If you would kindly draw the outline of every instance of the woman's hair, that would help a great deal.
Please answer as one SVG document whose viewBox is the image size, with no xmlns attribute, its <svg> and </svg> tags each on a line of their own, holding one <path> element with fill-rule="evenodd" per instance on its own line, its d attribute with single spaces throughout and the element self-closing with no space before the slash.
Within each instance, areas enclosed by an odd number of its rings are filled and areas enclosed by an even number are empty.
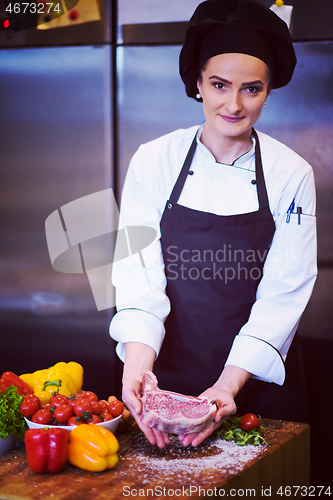
<svg viewBox="0 0 333 500">
<path fill-rule="evenodd" d="M 200 70 L 198 78 L 198 80 L 201 84 L 203 80 L 203 76 L 202 73 L 206 70 L 208 63 L 209 60 L 207 60 L 207 62 L 206 60 Z"/>
</svg>

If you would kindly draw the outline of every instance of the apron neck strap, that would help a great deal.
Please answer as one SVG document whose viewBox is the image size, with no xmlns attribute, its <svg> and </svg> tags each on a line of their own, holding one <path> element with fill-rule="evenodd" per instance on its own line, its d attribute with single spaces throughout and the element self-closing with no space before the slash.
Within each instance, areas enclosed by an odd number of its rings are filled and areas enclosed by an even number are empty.
<svg viewBox="0 0 333 500">
<path fill-rule="evenodd" d="M 257 193 L 258 197 L 259 209 L 269 208 L 269 204 L 267 192 L 264 177 L 262 163 L 261 152 L 259 140 L 257 133 L 253 127 L 252 130 L 252 134 L 254 137 L 256 142 L 255 147 L 255 159 L 256 179 Z"/>
<path fill-rule="evenodd" d="M 177 203 L 178 200 L 189 172 L 193 157 L 196 149 L 197 143 L 197 136 L 198 130 L 195 135 L 184 162 L 180 173 L 172 191 L 170 198 L 170 202 Z"/>
<path fill-rule="evenodd" d="M 258 135 L 253 127 L 252 132 L 256 142 L 255 147 L 255 158 L 256 180 L 257 193 L 258 197 L 259 209 L 269 208 L 267 192 L 264 178 L 259 140 Z M 170 196 L 169 201 L 173 203 L 177 203 L 189 172 L 197 144 L 197 138 L 198 130 L 194 137 L 184 162 L 180 173 Z"/>
</svg>

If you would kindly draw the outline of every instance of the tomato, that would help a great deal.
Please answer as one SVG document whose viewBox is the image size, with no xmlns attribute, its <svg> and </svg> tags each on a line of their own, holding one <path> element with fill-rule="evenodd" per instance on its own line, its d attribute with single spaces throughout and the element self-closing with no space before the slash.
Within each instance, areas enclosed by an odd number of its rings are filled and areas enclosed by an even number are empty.
<svg viewBox="0 0 333 500">
<path fill-rule="evenodd" d="M 91 391 L 83 391 L 80 395 L 82 398 L 87 399 L 91 401 L 98 401 L 98 398 L 96 394 Z"/>
<path fill-rule="evenodd" d="M 115 396 L 109 396 L 108 399 L 108 403 L 110 403 L 114 401 L 118 401 L 117 397 Z"/>
<path fill-rule="evenodd" d="M 100 415 L 102 413 L 103 409 L 103 408 L 102 404 L 98 401 L 91 401 L 91 402 L 93 409 L 93 414 Z"/>
<path fill-rule="evenodd" d="M 54 416 L 59 423 L 66 423 L 73 415 L 73 407 L 67 404 L 63 404 L 55 408 L 53 414 Z"/>
<path fill-rule="evenodd" d="M 254 414 L 250 413 L 248 413 L 243 416 L 240 420 L 240 428 L 244 431 L 249 431 L 254 429 L 258 429 L 260 425 L 260 423 L 258 419 Z"/>
<path fill-rule="evenodd" d="M 102 413 L 103 422 L 104 421 L 108 421 L 113 419 L 114 418 L 107 410 L 103 410 Z"/>
<path fill-rule="evenodd" d="M 67 423 L 68 426 L 72 426 L 71 425 L 75 426 L 80 425 L 86 422 L 80 417 L 76 416 L 71 416 L 73 417 L 70 417 Z"/>
<path fill-rule="evenodd" d="M 35 423 L 42 424 L 46 425 L 51 423 L 52 418 L 52 414 L 49 410 L 45 409 L 39 409 L 32 417 L 32 421 Z"/>
<path fill-rule="evenodd" d="M 74 406 L 74 411 L 75 415 L 79 416 L 83 416 L 82 413 L 83 412 L 89 412 L 93 413 L 93 408 L 92 404 L 89 400 L 81 398 L 78 398 L 75 403 Z"/>
<path fill-rule="evenodd" d="M 63 403 L 67 403 L 68 399 L 68 397 L 63 394 L 54 394 L 54 395 L 50 397 L 50 401 L 49 402 L 52 407 L 54 402 L 54 401 L 58 401 L 62 400 Z"/>
<path fill-rule="evenodd" d="M 67 403 L 68 404 L 73 407 L 74 407 L 74 406 L 76 402 L 79 398 L 78 396 L 76 396 L 68 398 Z"/>
<path fill-rule="evenodd" d="M 49 404 L 52 406 L 57 406 L 55 407 L 62 405 L 66 403 L 68 404 L 68 398 L 62 394 L 58 394 L 55 396 L 51 396 L 50 399 Z"/>
<path fill-rule="evenodd" d="M 99 403 L 100 403 L 102 407 L 102 411 L 106 409 L 107 411 L 108 407 L 108 404 L 106 400 L 100 400 Z"/>
<path fill-rule="evenodd" d="M 26 398 L 30 398 L 34 400 L 35 400 L 38 404 L 40 408 L 41 403 L 40 400 L 37 395 L 33 394 L 29 394 L 23 397 Z"/>
<path fill-rule="evenodd" d="M 27 417 L 31 417 L 38 411 L 40 407 L 38 403 L 35 399 L 31 398 L 27 398 L 25 397 L 22 401 L 20 407 L 20 411 L 23 416 Z"/>
<path fill-rule="evenodd" d="M 118 401 L 112 401 L 112 402 L 108 404 L 108 411 L 110 412 L 113 417 L 117 417 L 123 413 L 124 409 L 124 404 L 120 401 L 116 400 Z"/>
<path fill-rule="evenodd" d="M 98 415 L 94 414 L 93 413 L 91 420 L 87 423 L 90 424 L 96 424 L 102 422 L 101 418 Z"/>
</svg>

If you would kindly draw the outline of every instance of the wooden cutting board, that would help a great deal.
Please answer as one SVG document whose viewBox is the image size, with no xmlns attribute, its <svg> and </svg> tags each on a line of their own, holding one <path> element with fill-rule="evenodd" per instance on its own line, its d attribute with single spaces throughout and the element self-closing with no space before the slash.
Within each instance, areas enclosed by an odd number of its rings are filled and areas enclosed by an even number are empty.
<svg viewBox="0 0 333 500">
<path fill-rule="evenodd" d="M 136 497 L 161 498 L 197 498 L 211 496 L 238 496 L 280 499 L 285 497 L 277 492 L 286 486 L 309 486 L 309 464 L 310 430 L 309 425 L 282 421 L 264 420 L 265 429 L 265 438 L 269 446 L 249 446 L 241 447 L 224 441 L 208 439 L 196 448 L 182 446 L 176 438 L 162 450 L 149 444 L 142 434 L 134 436 L 123 434 L 117 436 L 120 445 L 119 462 L 115 469 L 96 473 L 84 471 L 68 464 L 62 473 L 55 475 L 38 475 L 32 472 L 28 465 L 24 446 L 0 459 L 0 500 L 43 500 L 47 499 L 60 500 L 112 500 Z M 301 494 L 295 497 L 293 491 L 292 498 L 301 498 Z"/>
</svg>

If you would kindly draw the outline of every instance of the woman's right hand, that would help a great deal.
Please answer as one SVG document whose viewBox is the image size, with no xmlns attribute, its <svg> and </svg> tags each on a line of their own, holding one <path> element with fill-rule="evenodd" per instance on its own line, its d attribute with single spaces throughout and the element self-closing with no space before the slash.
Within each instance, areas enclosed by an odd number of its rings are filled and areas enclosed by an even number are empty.
<svg viewBox="0 0 333 500">
<path fill-rule="evenodd" d="M 156 429 L 148 427 L 141 422 L 142 404 L 140 399 L 140 395 L 141 381 L 137 379 L 126 379 L 123 383 L 122 399 L 125 404 L 150 443 L 153 445 L 157 444 L 158 448 L 162 448 L 169 443 L 169 438 L 167 434 L 161 432 Z"/>
<path fill-rule="evenodd" d="M 143 425 L 141 421 L 142 405 L 140 395 L 141 384 L 143 373 L 147 370 L 152 371 L 156 353 L 152 348 L 144 344 L 135 342 L 129 342 L 125 344 L 125 362 L 123 376 L 123 383 L 122 398 L 140 428 L 144 433 L 146 437 L 151 444 L 157 444 L 158 447 L 162 448 L 169 443 L 168 435 L 157 430 Z"/>
</svg>

